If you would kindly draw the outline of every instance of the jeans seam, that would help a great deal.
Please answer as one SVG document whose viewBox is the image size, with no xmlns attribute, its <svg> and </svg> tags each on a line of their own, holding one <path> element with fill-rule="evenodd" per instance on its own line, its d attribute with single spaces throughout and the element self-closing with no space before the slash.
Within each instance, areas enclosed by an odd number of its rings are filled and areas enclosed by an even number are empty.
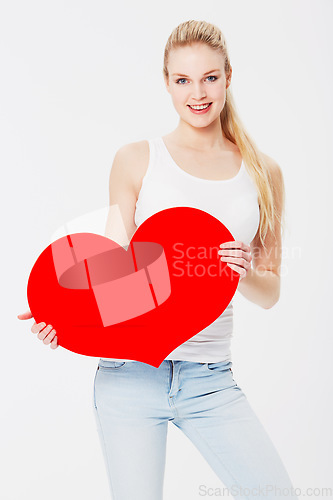
<svg viewBox="0 0 333 500">
<path fill-rule="evenodd" d="M 98 370 L 99 372 L 99 366 L 97 366 L 96 372 L 94 377 L 93 388 L 93 402 L 95 410 L 97 410 L 96 398 L 95 391 L 95 386 Z"/>
<path fill-rule="evenodd" d="M 190 420 L 186 418 L 182 417 L 182 419 L 186 421 L 189 425 L 199 437 L 201 439 L 222 464 L 232 478 L 235 483 L 235 485 L 241 488 L 243 488 L 242 487 L 228 468 L 225 463 L 216 453 L 211 447 L 209 444 L 203 437 L 196 428 L 195 428 Z M 244 497 L 249 500 L 248 496 Z"/>
<path fill-rule="evenodd" d="M 106 443 L 103 430 L 100 419 L 98 411 L 97 406 L 93 409 L 95 410 L 98 421 L 99 427 L 101 433 L 105 455 L 107 460 L 107 475 L 111 489 L 111 493 L 114 498 L 114 492 L 110 474 L 110 467 L 109 458 L 107 450 Z M 94 382 L 94 394 L 95 392 L 95 380 Z M 97 370 L 98 372 L 99 368 L 99 366 Z M 96 380 L 96 375 L 95 378 Z M 94 399 L 95 401 L 95 396 Z"/>
</svg>

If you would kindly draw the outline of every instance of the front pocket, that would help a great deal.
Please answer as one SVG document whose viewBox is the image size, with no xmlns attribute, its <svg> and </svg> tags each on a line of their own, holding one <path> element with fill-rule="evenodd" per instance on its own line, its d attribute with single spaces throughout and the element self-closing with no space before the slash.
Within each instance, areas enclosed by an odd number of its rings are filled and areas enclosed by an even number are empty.
<svg viewBox="0 0 333 500">
<path fill-rule="evenodd" d="M 217 362 L 207 363 L 207 369 L 211 371 L 231 371 L 230 365 L 230 361 L 220 361 L 222 362 Z"/>
<path fill-rule="evenodd" d="M 116 361 L 100 360 L 98 366 L 101 370 L 113 370 L 118 369 L 126 365 L 126 361 Z"/>
</svg>

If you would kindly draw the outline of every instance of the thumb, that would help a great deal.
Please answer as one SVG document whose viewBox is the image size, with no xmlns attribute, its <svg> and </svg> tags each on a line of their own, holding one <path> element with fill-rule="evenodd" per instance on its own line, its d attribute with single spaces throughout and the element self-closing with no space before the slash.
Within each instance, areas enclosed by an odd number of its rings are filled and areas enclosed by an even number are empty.
<svg viewBox="0 0 333 500">
<path fill-rule="evenodd" d="M 31 312 L 29 308 L 25 313 L 22 313 L 18 315 L 17 316 L 18 319 L 23 320 L 29 319 L 33 317 Z"/>
</svg>

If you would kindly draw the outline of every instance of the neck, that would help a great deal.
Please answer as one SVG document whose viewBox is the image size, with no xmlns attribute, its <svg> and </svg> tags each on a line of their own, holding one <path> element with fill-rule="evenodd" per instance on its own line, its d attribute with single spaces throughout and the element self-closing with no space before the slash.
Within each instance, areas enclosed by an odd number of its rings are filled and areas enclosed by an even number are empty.
<svg viewBox="0 0 333 500">
<path fill-rule="evenodd" d="M 222 129 L 220 120 L 219 118 L 207 127 L 194 127 L 180 119 L 177 127 L 169 136 L 174 142 L 187 148 L 202 152 L 215 150 L 228 149 L 228 141 L 224 135 Z"/>
</svg>

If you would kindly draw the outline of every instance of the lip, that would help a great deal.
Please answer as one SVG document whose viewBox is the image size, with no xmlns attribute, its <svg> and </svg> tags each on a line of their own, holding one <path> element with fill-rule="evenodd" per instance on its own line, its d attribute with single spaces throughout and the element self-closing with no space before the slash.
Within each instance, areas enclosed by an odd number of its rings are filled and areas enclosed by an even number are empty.
<svg viewBox="0 0 333 500">
<path fill-rule="evenodd" d="M 208 112 L 211 107 L 212 103 L 213 102 L 209 103 L 210 105 L 206 108 L 202 110 L 195 110 L 190 107 L 190 105 L 187 105 L 190 111 L 195 114 L 204 114 Z M 203 103 L 203 105 L 206 104 L 208 103 Z"/>
</svg>

